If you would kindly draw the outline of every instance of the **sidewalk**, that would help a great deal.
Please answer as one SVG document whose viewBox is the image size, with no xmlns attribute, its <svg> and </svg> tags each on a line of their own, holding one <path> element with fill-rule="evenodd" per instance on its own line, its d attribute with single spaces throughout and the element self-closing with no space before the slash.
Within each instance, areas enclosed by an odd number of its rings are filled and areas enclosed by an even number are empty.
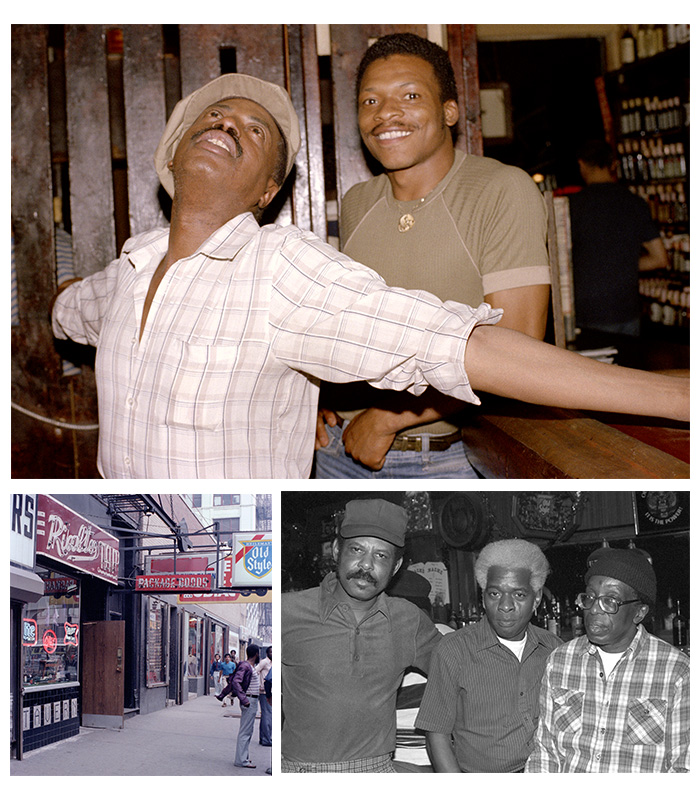
<svg viewBox="0 0 700 796">
<path fill-rule="evenodd" d="M 211 696 L 190 699 L 186 704 L 166 708 L 147 715 L 137 715 L 127 719 L 123 730 L 94 729 L 82 728 L 78 736 L 26 753 L 23 760 L 10 760 L 10 776 L 163 776 L 264 776 L 271 763 L 272 747 L 263 747 L 258 743 L 259 721 L 257 717 L 250 745 L 250 758 L 256 765 L 255 770 L 233 766 L 240 714 L 239 705 L 222 707 L 212 694 Z"/>
</svg>

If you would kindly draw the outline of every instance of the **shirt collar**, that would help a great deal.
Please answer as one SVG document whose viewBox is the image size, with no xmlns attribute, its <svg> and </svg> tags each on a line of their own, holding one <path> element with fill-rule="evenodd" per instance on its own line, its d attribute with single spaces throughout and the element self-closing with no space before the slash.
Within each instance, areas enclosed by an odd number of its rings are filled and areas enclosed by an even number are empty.
<svg viewBox="0 0 700 796">
<path fill-rule="evenodd" d="M 342 588 L 338 582 L 337 576 L 335 572 L 331 572 L 325 577 L 320 586 L 319 599 L 319 616 L 322 623 L 326 622 L 333 611 L 341 606 L 341 604 L 347 604 L 341 597 Z M 372 609 L 367 615 L 368 617 L 377 612 L 382 613 L 389 623 L 391 623 L 391 619 L 388 600 L 385 593 L 381 593 L 378 597 Z"/>
<path fill-rule="evenodd" d="M 252 213 L 246 212 L 228 221 L 209 236 L 193 255 L 201 254 L 218 259 L 232 259 L 244 245 L 260 231 L 260 227 Z M 169 228 L 158 228 L 126 241 L 122 250 L 138 273 L 161 260 L 167 251 L 169 236 Z"/>
<path fill-rule="evenodd" d="M 484 615 L 476 626 L 476 641 L 477 649 L 487 649 L 499 645 L 499 638 L 488 621 L 487 617 Z M 528 626 L 526 629 L 526 642 L 523 651 L 523 660 L 530 651 L 543 643 L 541 639 Z"/>
<path fill-rule="evenodd" d="M 636 657 L 645 643 L 648 637 L 648 633 L 644 627 L 640 624 L 637 628 L 635 635 L 627 649 L 622 654 L 628 657 L 632 658 Z M 598 646 L 588 641 L 587 637 L 584 636 L 585 641 L 581 647 L 581 654 L 586 653 L 590 655 L 595 655 L 598 651 Z"/>
</svg>

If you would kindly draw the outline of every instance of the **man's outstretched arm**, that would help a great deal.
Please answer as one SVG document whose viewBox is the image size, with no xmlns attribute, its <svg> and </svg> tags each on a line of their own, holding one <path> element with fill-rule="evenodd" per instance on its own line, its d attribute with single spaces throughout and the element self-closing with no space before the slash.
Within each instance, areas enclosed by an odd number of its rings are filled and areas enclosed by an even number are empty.
<svg viewBox="0 0 700 796">
<path fill-rule="evenodd" d="M 539 342 L 528 336 L 501 326 L 476 326 L 471 334 L 465 350 L 465 366 L 472 389 L 536 404 L 581 410 L 618 412 L 670 418 L 685 421 L 690 421 L 690 379 L 666 376 L 598 362 L 567 350 Z"/>
</svg>

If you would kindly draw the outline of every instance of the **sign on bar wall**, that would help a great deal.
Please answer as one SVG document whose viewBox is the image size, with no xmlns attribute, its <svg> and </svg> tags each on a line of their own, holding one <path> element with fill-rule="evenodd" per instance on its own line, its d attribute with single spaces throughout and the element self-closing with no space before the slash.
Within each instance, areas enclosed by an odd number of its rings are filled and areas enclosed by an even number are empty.
<svg viewBox="0 0 700 796">
<path fill-rule="evenodd" d="M 656 534 L 663 532 L 688 530 L 690 526 L 690 508 L 689 491 L 647 491 L 635 493 L 635 517 L 638 535 L 645 535 Z"/>
</svg>

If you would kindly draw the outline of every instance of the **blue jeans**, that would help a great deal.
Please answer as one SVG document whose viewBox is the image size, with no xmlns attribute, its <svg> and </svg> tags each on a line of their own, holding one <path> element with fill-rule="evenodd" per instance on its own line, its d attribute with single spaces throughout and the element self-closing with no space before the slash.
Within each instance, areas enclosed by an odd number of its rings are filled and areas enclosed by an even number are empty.
<svg viewBox="0 0 700 796">
<path fill-rule="evenodd" d="M 265 695 L 261 692 L 259 699 L 261 713 L 259 731 L 259 743 L 265 745 L 271 745 L 271 725 L 272 721 L 271 714 L 271 705 L 269 704 Z"/>
<path fill-rule="evenodd" d="M 317 451 L 315 458 L 316 464 L 315 479 L 340 479 L 344 478 L 361 479 L 416 478 L 438 479 L 453 478 L 475 479 L 479 477 L 468 461 L 464 446 L 461 442 L 454 443 L 446 451 L 389 451 L 383 468 L 378 471 L 371 470 L 356 462 L 345 451 L 342 440 L 342 428 L 338 426 L 332 427 L 325 425 L 330 441 L 328 446 Z M 425 434 L 424 447 L 427 448 L 429 437 Z"/>
<path fill-rule="evenodd" d="M 249 745 L 253 733 L 255 720 L 257 711 L 257 699 L 249 699 L 250 704 L 248 708 L 241 705 L 241 715 L 236 746 L 236 751 L 234 763 L 235 766 L 245 766 L 249 761 Z"/>
</svg>

